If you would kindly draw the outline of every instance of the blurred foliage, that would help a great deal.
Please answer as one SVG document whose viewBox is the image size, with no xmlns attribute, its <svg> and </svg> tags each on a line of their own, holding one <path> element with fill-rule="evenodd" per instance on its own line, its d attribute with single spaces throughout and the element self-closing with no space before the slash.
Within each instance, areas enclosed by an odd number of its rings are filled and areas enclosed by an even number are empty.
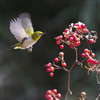
<svg viewBox="0 0 100 100">
<path fill-rule="evenodd" d="M 69 68 L 74 61 L 75 59 L 75 54 L 74 50 L 70 50 L 69 46 L 66 45 L 64 50 L 60 50 L 58 46 L 56 44 L 54 38 L 55 37 L 59 35 L 63 32 L 65 28 L 67 28 L 70 23 L 75 23 L 79 21 L 85 23 L 89 30 L 96 30 L 98 34 L 98 36 L 100 36 L 100 0 L 0 0 L 0 100 L 45 100 L 45 93 L 47 89 L 50 89 L 57 88 L 58 90 L 62 95 L 62 100 L 63 100 L 64 97 L 67 90 L 67 72 L 66 74 L 63 70 L 57 71 L 55 71 L 54 75 L 55 76 L 51 78 L 46 71 L 45 64 L 54 60 L 54 58 L 58 56 L 59 51 L 64 51 L 65 53 L 65 58 Z M 31 14 L 31 17 L 35 31 L 40 30 L 47 33 L 46 35 L 42 36 L 42 38 L 34 45 L 32 54 L 26 51 L 28 50 L 14 50 L 8 51 L 8 47 L 16 43 L 17 43 L 17 41 L 11 33 L 9 29 L 9 23 L 11 19 L 16 18 L 19 14 L 24 12 L 27 12 Z M 96 73 L 94 73 L 90 72 L 90 75 L 87 75 L 87 70 L 84 68 L 79 67 L 81 66 L 75 66 L 72 71 L 71 74 L 71 89 L 73 93 L 73 95 L 72 96 L 68 95 L 68 100 L 78 100 L 82 91 L 85 91 L 89 100 L 93 100 L 96 98 L 100 91 L 99 90 L 99 86 L 96 81 Z M 92 50 L 96 53 L 97 59 L 100 59 L 100 39 L 98 38 L 96 44 L 91 45 Z M 82 40 L 82 44 L 80 45 L 78 50 L 79 54 L 79 59 L 81 60 L 80 54 L 84 51 L 82 50 L 87 47 L 86 42 Z M 83 64 L 86 65 L 86 63 Z"/>
</svg>

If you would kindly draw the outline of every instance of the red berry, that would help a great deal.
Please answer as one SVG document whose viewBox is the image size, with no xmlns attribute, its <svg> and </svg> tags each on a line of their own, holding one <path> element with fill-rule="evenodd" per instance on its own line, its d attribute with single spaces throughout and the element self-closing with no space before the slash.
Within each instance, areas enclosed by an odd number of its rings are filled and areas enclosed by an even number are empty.
<svg viewBox="0 0 100 100">
<path fill-rule="evenodd" d="M 82 43 L 79 41 L 74 43 L 75 46 L 78 46 Z"/>
<path fill-rule="evenodd" d="M 49 99 L 47 100 L 54 100 L 54 98 L 52 97 Z"/>
<path fill-rule="evenodd" d="M 79 41 L 78 38 L 79 37 L 74 37 L 74 40 L 75 42 Z"/>
<path fill-rule="evenodd" d="M 80 38 L 76 37 L 74 39 L 75 43 L 76 42 L 80 41 Z"/>
<path fill-rule="evenodd" d="M 52 91 L 51 90 L 47 90 L 47 92 L 46 92 L 48 95 L 51 94 Z"/>
<path fill-rule="evenodd" d="M 48 68 L 52 66 L 52 65 L 53 64 L 49 63 L 45 66 Z"/>
<path fill-rule="evenodd" d="M 93 64 L 96 65 L 98 64 L 98 61 L 94 61 Z"/>
<path fill-rule="evenodd" d="M 79 23 L 75 23 L 74 26 L 79 26 Z"/>
<path fill-rule="evenodd" d="M 61 35 L 59 36 L 57 36 L 56 39 L 57 40 L 63 39 L 63 36 Z"/>
<path fill-rule="evenodd" d="M 93 52 L 92 55 L 93 59 L 95 56 L 95 54 Z"/>
<path fill-rule="evenodd" d="M 57 93 L 57 89 L 53 89 L 53 93 L 56 94 Z"/>
<path fill-rule="evenodd" d="M 60 47 L 59 45 L 60 49 L 64 49 L 64 45 L 60 45 Z"/>
<path fill-rule="evenodd" d="M 47 94 L 45 95 L 46 99 L 48 99 L 48 95 Z"/>
<path fill-rule="evenodd" d="M 82 42 L 78 41 L 78 45 L 82 44 L 80 43 Z"/>
<path fill-rule="evenodd" d="M 58 37 L 57 35 L 56 40 L 59 40 L 59 36 Z"/>
<path fill-rule="evenodd" d="M 47 94 L 46 95 L 45 97 L 48 99 L 51 99 L 52 96 Z"/>
<path fill-rule="evenodd" d="M 85 24 L 83 24 L 85 23 L 81 24 L 81 28 L 84 29 L 85 28 Z"/>
<path fill-rule="evenodd" d="M 57 98 L 61 98 L 61 94 L 59 92 L 57 95 Z"/>
<path fill-rule="evenodd" d="M 87 63 L 90 63 L 90 59 L 89 60 L 88 58 Z"/>
<path fill-rule="evenodd" d="M 80 24 L 77 29 L 81 29 L 81 28 Z"/>
<path fill-rule="evenodd" d="M 66 63 L 62 63 L 62 67 L 66 67 L 68 65 Z"/>
<path fill-rule="evenodd" d="M 88 49 L 84 49 L 84 53 L 88 53 L 90 51 Z"/>
<path fill-rule="evenodd" d="M 70 37 L 69 40 L 71 42 L 75 39 L 72 37 Z"/>
<path fill-rule="evenodd" d="M 50 67 L 50 71 L 54 72 L 52 71 L 54 71 L 54 67 Z"/>
<path fill-rule="evenodd" d="M 88 29 L 84 28 L 86 29 L 83 29 L 84 34 L 85 33 L 88 33 Z"/>
<path fill-rule="evenodd" d="M 87 63 L 91 63 L 95 60 L 92 59 L 87 59 Z"/>
<path fill-rule="evenodd" d="M 69 30 L 67 27 L 65 30 L 66 33 L 70 31 Z"/>
<path fill-rule="evenodd" d="M 49 74 L 52 78 L 54 76 L 53 72 L 52 72 Z"/>
<path fill-rule="evenodd" d="M 83 53 L 82 52 L 81 57 L 85 57 L 85 54 Z"/>
<path fill-rule="evenodd" d="M 47 68 L 47 72 L 50 72 L 50 68 Z"/>
<path fill-rule="evenodd" d="M 68 36 L 70 35 L 66 34 L 64 35 L 65 39 L 68 39 L 70 37 Z"/>
<path fill-rule="evenodd" d="M 74 48 L 74 44 L 72 42 L 70 45 L 71 50 L 72 49 Z"/>
<path fill-rule="evenodd" d="M 77 23 L 75 23 L 74 26 L 79 26 L 79 24 Z"/>
<path fill-rule="evenodd" d="M 89 39 L 89 41 L 91 44 L 95 42 L 93 39 Z"/>
<path fill-rule="evenodd" d="M 57 63 L 59 60 L 60 59 L 56 58 L 53 60 Z"/>
<path fill-rule="evenodd" d="M 59 39 L 63 39 L 63 36 L 61 35 L 60 34 Z"/>
<path fill-rule="evenodd" d="M 63 57 L 61 56 L 64 56 L 64 52 L 60 52 L 59 55 L 59 56 Z"/>
<path fill-rule="evenodd" d="M 71 37 L 75 38 L 77 36 L 74 34 L 72 34 Z"/>
<path fill-rule="evenodd" d="M 58 45 L 61 43 L 58 39 L 56 42 L 57 46 Z"/>
<path fill-rule="evenodd" d="M 88 57 L 90 55 L 87 53 L 85 53 L 85 56 Z"/>
</svg>

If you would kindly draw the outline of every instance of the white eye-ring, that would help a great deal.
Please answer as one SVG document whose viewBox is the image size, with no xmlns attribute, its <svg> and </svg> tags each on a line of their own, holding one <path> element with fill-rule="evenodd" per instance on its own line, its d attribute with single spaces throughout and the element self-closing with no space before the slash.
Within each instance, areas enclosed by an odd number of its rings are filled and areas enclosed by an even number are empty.
<svg viewBox="0 0 100 100">
<path fill-rule="evenodd" d="M 42 34 L 39 33 L 36 35 L 40 36 Z"/>
</svg>

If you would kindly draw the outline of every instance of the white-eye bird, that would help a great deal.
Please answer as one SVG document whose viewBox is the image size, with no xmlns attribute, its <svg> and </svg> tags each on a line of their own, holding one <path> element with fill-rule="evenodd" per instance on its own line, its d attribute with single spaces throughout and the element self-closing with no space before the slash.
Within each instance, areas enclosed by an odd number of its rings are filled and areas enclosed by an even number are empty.
<svg viewBox="0 0 100 100">
<path fill-rule="evenodd" d="M 10 21 L 10 28 L 11 32 L 19 42 L 20 43 L 18 43 L 14 45 L 9 48 L 10 49 L 14 48 L 15 49 L 28 49 L 29 52 L 32 52 L 32 47 L 40 38 L 44 33 L 40 31 L 38 31 L 34 32 L 34 30 L 32 26 L 31 17 L 30 19 L 30 14 L 26 13 L 24 13 L 20 14 L 16 19 Z"/>
</svg>

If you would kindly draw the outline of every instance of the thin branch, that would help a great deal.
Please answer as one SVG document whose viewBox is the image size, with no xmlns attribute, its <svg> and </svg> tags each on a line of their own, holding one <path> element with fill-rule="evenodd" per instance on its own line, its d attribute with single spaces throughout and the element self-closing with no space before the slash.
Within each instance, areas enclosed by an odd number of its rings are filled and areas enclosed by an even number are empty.
<svg viewBox="0 0 100 100">
<path fill-rule="evenodd" d="M 76 63 L 76 60 L 71 67 L 69 71 L 71 72 L 71 71 L 73 67 Z"/>
<path fill-rule="evenodd" d="M 77 48 L 74 48 L 76 54 L 76 58 L 74 63 L 72 65 L 68 73 L 68 89 L 66 93 L 65 98 L 64 100 L 67 100 L 68 93 L 72 94 L 72 92 L 70 90 L 70 73 L 75 64 L 78 63 L 78 57 Z"/>
<path fill-rule="evenodd" d="M 71 92 L 69 88 L 67 92 L 66 91 L 65 99 L 63 100 L 67 100 L 68 94 L 69 93 Z"/>
<path fill-rule="evenodd" d="M 98 100 L 100 96 L 100 92 L 98 96 L 95 100 Z"/>
<path fill-rule="evenodd" d="M 85 61 L 87 58 L 84 58 L 81 62 L 81 63 Z"/>
<path fill-rule="evenodd" d="M 78 57 L 77 48 L 74 48 L 76 54 L 76 58 L 75 61 L 71 67 L 70 70 L 71 71 L 73 67 L 77 62 L 78 61 Z"/>
<path fill-rule="evenodd" d="M 69 72 L 69 70 L 65 68 L 61 67 L 57 65 L 53 62 L 53 64 L 56 68 L 61 69 L 63 69 L 67 72 Z"/>
</svg>

